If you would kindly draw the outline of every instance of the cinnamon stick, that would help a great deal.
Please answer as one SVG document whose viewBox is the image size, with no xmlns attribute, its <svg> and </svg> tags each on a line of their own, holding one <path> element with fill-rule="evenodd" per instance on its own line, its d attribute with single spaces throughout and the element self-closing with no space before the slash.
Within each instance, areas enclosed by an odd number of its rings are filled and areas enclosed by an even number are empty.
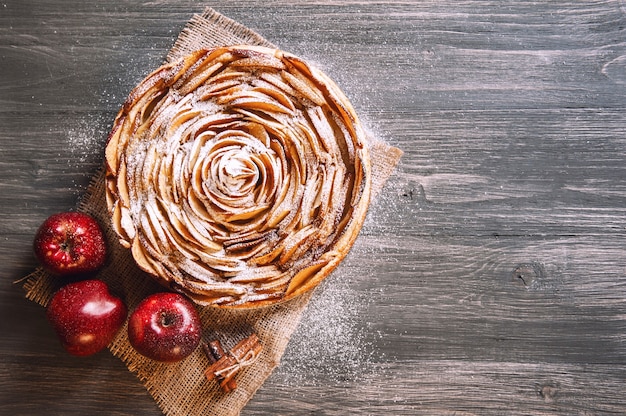
<svg viewBox="0 0 626 416">
<path fill-rule="evenodd" d="M 221 342 L 218 340 L 214 340 L 207 343 L 203 343 L 202 347 L 210 363 L 213 364 L 217 362 L 226 355 L 226 353 L 222 346 Z M 237 388 L 237 384 L 233 377 L 221 388 L 226 392 L 232 391 Z"/>
<path fill-rule="evenodd" d="M 262 347 L 256 334 L 253 334 L 242 340 L 230 350 L 229 354 L 223 354 L 219 352 L 219 348 L 223 353 L 223 349 L 219 343 L 212 343 L 206 344 L 206 350 L 217 360 L 205 371 L 205 375 L 208 380 L 217 379 L 221 387 L 225 391 L 230 391 L 234 377 L 238 372 L 242 366 L 250 365 L 256 358 L 261 351 Z M 218 359 L 217 355 L 222 355 Z"/>
</svg>

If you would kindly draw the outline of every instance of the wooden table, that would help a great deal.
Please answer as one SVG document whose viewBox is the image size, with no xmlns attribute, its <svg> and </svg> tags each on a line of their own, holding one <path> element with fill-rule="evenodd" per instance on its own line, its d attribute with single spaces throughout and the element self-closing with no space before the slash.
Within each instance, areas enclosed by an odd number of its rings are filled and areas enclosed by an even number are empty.
<svg viewBox="0 0 626 416">
<path fill-rule="evenodd" d="M 554 414 L 623 414 L 626 409 L 626 7 L 625 1 L 379 1 L 255 1 L 214 1 L 207 5 L 256 30 L 282 48 L 312 60 L 339 82 L 372 132 L 405 151 L 401 164 L 373 205 L 363 232 L 348 259 L 316 294 L 279 367 L 245 409 L 244 415 Z M 36 267 L 30 248 L 35 230 L 47 215 L 73 207 L 101 162 L 105 137 L 118 108 L 131 88 L 161 62 L 185 22 L 205 5 L 193 0 L 128 1 L 8 0 L 0 1 L 0 265 L 0 415 L 154 415 L 160 412 L 137 378 L 107 352 L 83 360 L 65 354 L 45 320 L 43 309 L 24 299 L 21 286 L 12 282 Z"/>
</svg>

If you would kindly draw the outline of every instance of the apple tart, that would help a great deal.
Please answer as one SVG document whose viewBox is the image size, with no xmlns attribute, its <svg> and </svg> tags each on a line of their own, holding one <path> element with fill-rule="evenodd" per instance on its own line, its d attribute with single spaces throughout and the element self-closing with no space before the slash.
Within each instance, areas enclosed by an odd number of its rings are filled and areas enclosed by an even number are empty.
<svg viewBox="0 0 626 416">
<path fill-rule="evenodd" d="M 283 51 L 255 46 L 234 46 L 199 51 L 156 69 L 134 88 L 116 117 L 106 148 L 106 196 L 113 227 L 122 245 L 130 250 L 137 265 L 169 288 L 185 294 L 200 305 L 256 307 L 290 299 L 317 286 L 347 254 L 363 224 L 370 198 L 371 168 L 365 133 L 350 102 L 333 81 L 306 61 Z"/>
</svg>

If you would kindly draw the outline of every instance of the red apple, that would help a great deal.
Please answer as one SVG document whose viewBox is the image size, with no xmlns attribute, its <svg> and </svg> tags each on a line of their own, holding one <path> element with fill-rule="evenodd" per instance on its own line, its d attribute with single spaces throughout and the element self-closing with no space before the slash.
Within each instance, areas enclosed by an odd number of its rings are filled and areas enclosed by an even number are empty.
<svg viewBox="0 0 626 416">
<path fill-rule="evenodd" d="M 156 361 L 170 362 L 179 361 L 191 354 L 199 344 L 201 337 L 201 323 L 197 312 L 193 304 L 181 294 L 164 292 L 151 295 L 139 303 L 130 316 L 128 324 L 128 332 L 130 344 L 141 354 Z"/>
<path fill-rule="evenodd" d="M 44 268 L 55 275 L 72 275 L 82 273 L 93 273 L 102 267 L 106 258 L 106 241 L 103 233 L 97 221 L 89 215 L 81 212 L 64 212 L 52 215 L 43 222 L 36 234 L 33 246 L 36 257 Z"/>
<path fill-rule="evenodd" d="M 46 310 L 47 317 L 57 334 L 64 348 L 71 354 L 78 356 L 86 356 L 94 354 L 103 349 L 109 344 L 124 323 L 127 316 L 127 307 L 121 299 L 111 294 L 108 287 L 102 280 L 84 280 L 65 285 L 54 294 Z"/>
</svg>

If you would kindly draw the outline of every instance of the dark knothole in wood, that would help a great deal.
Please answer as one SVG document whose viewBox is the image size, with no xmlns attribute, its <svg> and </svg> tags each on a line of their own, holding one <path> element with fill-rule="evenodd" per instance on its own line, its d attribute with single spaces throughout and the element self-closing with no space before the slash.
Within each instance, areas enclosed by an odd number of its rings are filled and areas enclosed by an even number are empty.
<svg viewBox="0 0 626 416">
<path fill-rule="evenodd" d="M 553 385 L 542 385 L 539 391 L 539 395 L 543 398 L 546 403 L 553 403 L 556 399 L 556 398 L 558 391 L 558 387 Z"/>
<path fill-rule="evenodd" d="M 542 279 L 545 275 L 545 271 L 543 265 L 537 262 L 532 262 L 528 263 L 523 263 L 516 266 L 511 273 L 511 281 L 516 284 L 529 288 L 533 286 L 538 280 Z"/>
</svg>

